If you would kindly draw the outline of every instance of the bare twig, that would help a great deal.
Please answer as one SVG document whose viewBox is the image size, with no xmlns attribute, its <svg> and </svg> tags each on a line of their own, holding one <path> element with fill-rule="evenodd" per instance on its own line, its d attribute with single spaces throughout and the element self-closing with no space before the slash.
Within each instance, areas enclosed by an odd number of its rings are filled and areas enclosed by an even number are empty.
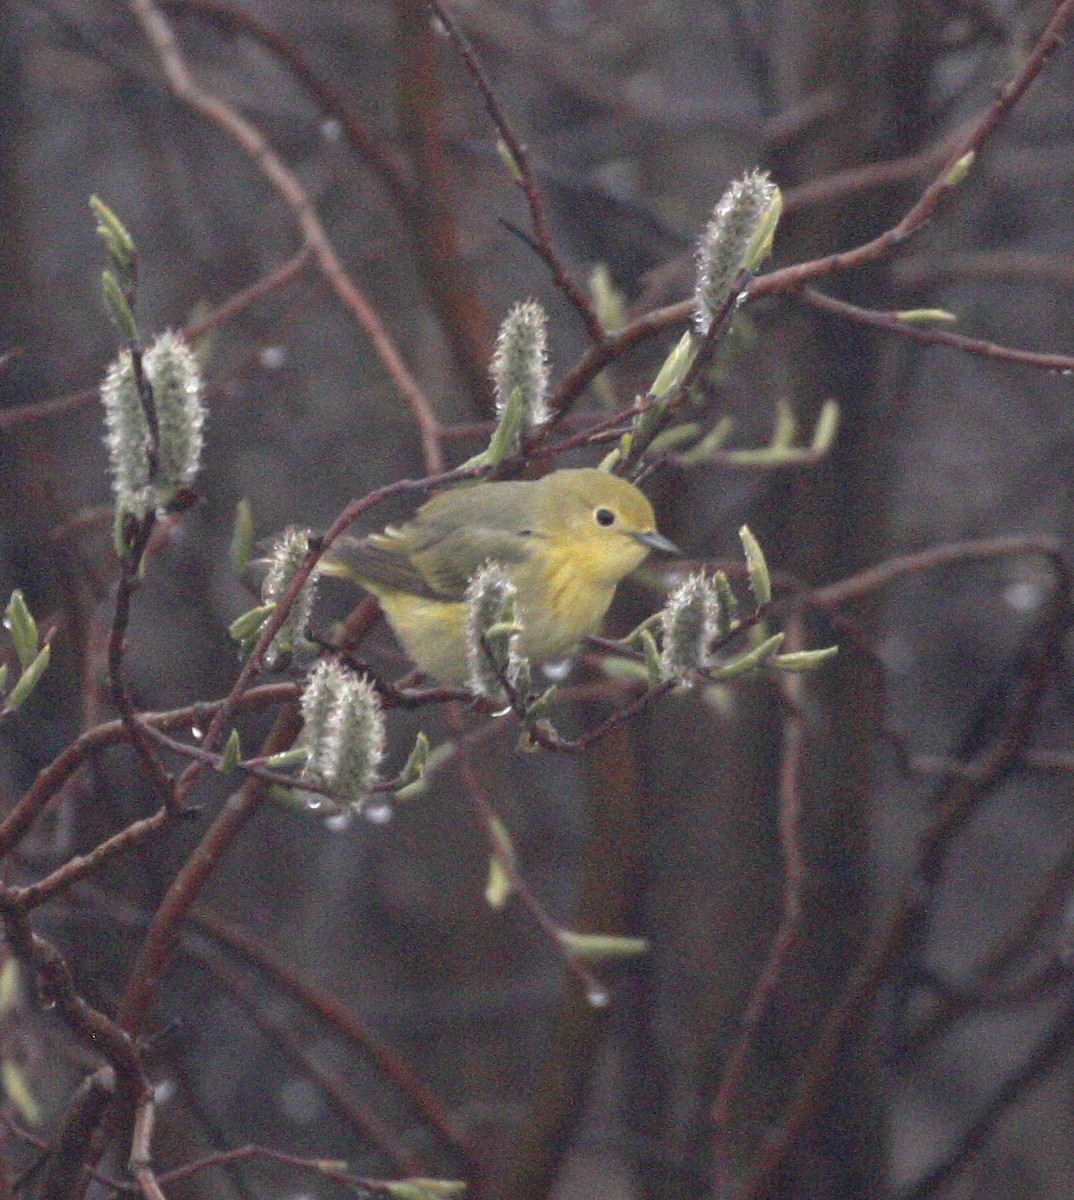
<svg viewBox="0 0 1074 1200">
<path fill-rule="evenodd" d="M 768 1144 L 739 1195 L 739 1200 L 761 1200 L 804 1131 L 823 1108 L 825 1092 L 835 1070 L 844 1037 L 869 997 L 873 997 L 919 925 L 931 882 L 953 838 L 1023 752 L 1059 656 L 1058 643 L 1069 625 L 1071 580 L 1066 563 L 1053 544 L 1044 539 L 998 539 L 983 546 L 994 555 L 1001 541 L 1007 541 L 1007 553 L 1034 552 L 1046 556 L 1056 577 L 1047 627 L 1033 650 L 1018 688 L 1011 701 L 1005 723 L 993 744 L 982 754 L 974 777 L 953 779 L 919 841 L 918 859 L 885 922 L 872 938 L 851 971 L 841 1001 L 829 1012 L 798 1079 L 780 1131 Z M 899 576 L 885 564 L 871 572 L 863 572 L 853 585 L 820 590 L 825 608 L 835 594 L 860 595 L 864 575 L 873 586 Z M 928 554 L 901 560 L 902 574 L 913 573 Z M 934 555 L 934 562 L 943 561 L 942 551 Z M 948 561 L 958 561 L 958 556 L 948 554 Z M 961 558 L 970 557 L 963 545 Z"/>
<path fill-rule="evenodd" d="M 1074 1004 L 1068 1003 L 1055 1019 L 1051 1027 L 1020 1065 L 984 1104 L 977 1116 L 959 1138 L 957 1145 L 914 1184 L 899 1195 L 898 1200 L 926 1200 L 937 1193 L 971 1158 L 982 1146 L 1000 1119 L 1020 1097 L 1039 1083 L 1055 1066 L 1058 1059 L 1067 1052 L 1074 1038 Z"/>
<path fill-rule="evenodd" d="M 945 346 L 971 355 L 1013 364 L 1030 366 L 1048 371 L 1066 374 L 1074 373 L 1074 356 L 1060 354 L 1029 351 L 953 333 L 946 330 L 926 327 L 901 319 L 897 313 L 871 310 L 825 295 L 811 288 L 803 288 L 799 293 L 809 304 L 820 310 L 844 317 L 853 322 L 883 329 L 888 332 L 922 344 Z"/>
<path fill-rule="evenodd" d="M 443 461 L 439 438 L 439 423 L 429 403 L 373 307 L 346 273 L 305 189 L 277 155 L 258 128 L 241 116 L 232 106 L 201 88 L 195 81 L 177 45 L 173 31 L 152 0 L 129 0 L 131 9 L 158 58 L 174 96 L 198 112 L 233 140 L 253 161 L 291 211 L 330 286 L 368 336 L 384 368 L 409 407 L 419 430 L 427 469 L 434 474 L 442 469 Z"/>
<path fill-rule="evenodd" d="M 733 1104 L 740 1089 L 760 1025 L 774 997 L 776 988 L 800 935 L 805 864 L 800 841 L 801 808 L 801 778 L 805 745 L 805 729 L 801 707 L 802 677 L 784 674 L 779 681 L 785 704 L 779 776 L 778 832 L 783 865 L 783 900 L 780 921 L 763 966 L 740 1020 L 739 1034 L 728 1057 L 711 1109 L 713 1128 L 713 1200 L 723 1200 L 730 1195 L 727 1142 Z M 799 613 L 787 622 L 785 648 L 789 653 L 803 649 L 805 644 L 803 623 Z"/>
<path fill-rule="evenodd" d="M 471 1174 L 476 1176 L 477 1170 L 471 1151 L 439 1101 L 425 1084 L 377 1034 L 336 997 L 311 983 L 286 962 L 263 940 L 207 909 L 197 908 L 191 913 L 191 924 L 226 946 L 273 980 L 278 987 L 334 1029 L 348 1043 L 370 1058 L 381 1072 L 392 1082 L 443 1140 L 468 1164 Z"/>
<path fill-rule="evenodd" d="M 1014 78 L 1000 90 L 992 104 L 954 142 L 938 174 L 898 222 L 877 237 L 854 248 L 773 271 L 753 279 L 746 292 L 751 300 L 794 290 L 811 281 L 864 266 L 887 256 L 926 224 L 958 184 L 951 171 L 968 155 L 977 153 L 1044 68 L 1048 60 L 1061 43 L 1064 32 L 1074 16 L 1074 0 L 1059 0 L 1043 33 Z M 569 408 L 610 361 L 661 332 L 687 323 L 694 312 L 694 300 L 685 300 L 647 313 L 590 348 L 561 380 L 550 402 L 557 411 Z"/>
<path fill-rule="evenodd" d="M 604 340 L 605 332 L 587 294 L 573 278 L 562 259 L 552 237 L 542 192 L 530 165 L 526 149 L 514 132 L 497 99 L 486 74 L 468 38 L 446 5 L 437 0 L 428 0 L 430 7 L 443 24 L 479 91 L 490 119 L 511 158 L 512 173 L 527 202 L 534 237 L 533 246 L 550 270 L 553 280 L 580 316 L 591 340 L 598 345 Z"/>
</svg>

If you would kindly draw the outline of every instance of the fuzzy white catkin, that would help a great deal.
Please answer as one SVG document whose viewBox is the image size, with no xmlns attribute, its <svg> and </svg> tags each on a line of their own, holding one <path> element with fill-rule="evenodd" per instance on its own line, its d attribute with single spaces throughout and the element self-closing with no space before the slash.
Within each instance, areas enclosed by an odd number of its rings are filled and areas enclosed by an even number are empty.
<svg viewBox="0 0 1074 1200">
<path fill-rule="evenodd" d="M 489 562 L 471 578 L 466 593 L 465 633 L 470 690 L 498 703 L 505 699 L 501 673 L 511 682 L 518 667 L 518 636 L 513 634 L 507 641 L 505 653 L 495 654 L 495 647 L 488 645 L 486 634 L 491 627 L 504 620 L 505 615 L 513 616 L 516 589 L 499 563 Z"/>
<path fill-rule="evenodd" d="M 205 417 L 200 370 L 194 354 L 178 334 L 165 332 L 142 355 L 142 368 L 152 391 L 158 429 L 158 461 L 155 478 L 151 480 L 149 459 L 150 431 L 139 393 L 131 352 L 125 349 L 110 366 L 100 388 L 106 427 L 105 442 L 109 452 L 117 508 L 141 517 L 151 508 L 164 508 L 180 490 L 191 484 L 200 466 Z"/>
<path fill-rule="evenodd" d="M 261 588 L 262 601 L 266 604 L 277 604 L 282 598 L 295 574 L 304 561 L 309 549 L 309 535 L 307 530 L 289 527 L 277 537 L 269 556 L 269 563 Z M 268 657 L 269 666 L 279 655 L 291 653 L 296 642 L 302 638 L 309 622 L 316 593 L 316 577 L 312 574 L 303 583 L 284 621 L 273 640 Z"/>
<path fill-rule="evenodd" d="M 697 253 L 697 271 L 695 325 L 699 334 L 705 335 L 727 300 L 736 279 L 743 269 L 753 270 L 764 255 L 781 203 L 779 188 L 769 179 L 767 172 L 752 171 L 732 184 L 718 202 L 700 240 Z M 766 237 L 758 237 L 769 226 Z"/>
<path fill-rule="evenodd" d="M 376 782 L 385 747 L 385 728 L 382 710 L 374 688 L 368 680 L 330 660 L 322 660 L 311 672 L 301 703 L 306 726 L 304 735 L 310 753 L 302 774 L 303 779 L 329 787 L 341 803 L 359 808 Z"/>
<path fill-rule="evenodd" d="M 500 326 L 490 370 L 494 385 L 497 413 L 502 416 L 513 393 L 518 390 L 521 396 L 524 425 L 532 429 L 540 427 L 550 419 L 547 398 L 549 375 L 547 356 L 547 319 L 543 308 L 535 301 L 530 300 L 514 304 Z"/>
<path fill-rule="evenodd" d="M 689 576 L 670 593 L 662 615 L 663 634 L 660 665 L 663 678 L 670 682 L 692 684 L 694 674 L 711 665 L 710 648 L 720 629 L 721 606 L 716 589 L 711 580 L 702 573 L 694 573 Z"/>
</svg>

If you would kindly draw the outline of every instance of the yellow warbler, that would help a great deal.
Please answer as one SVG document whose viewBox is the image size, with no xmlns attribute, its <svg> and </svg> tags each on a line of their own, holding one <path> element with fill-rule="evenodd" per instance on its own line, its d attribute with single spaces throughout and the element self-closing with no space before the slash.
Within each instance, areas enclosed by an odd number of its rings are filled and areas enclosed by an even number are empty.
<svg viewBox="0 0 1074 1200">
<path fill-rule="evenodd" d="M 571 651 L 583 636 L 598 629 L 621 579 L 641 563 L 651 549 L 675 552 L 676 546 L 656 532 L 653 508 L 635 485 L 594 468 L 558 470 L 536 481 L 489 482 L 450 490 L 426 502 L 407 523 L 361 539 L 340 538 L 321 562 L 321 573 L 353 579 L 375 595 L 406 652 L 421 670 L 446 684 L 461 685 L 468 679 L 464 596 L 468 582 L 488 562 L 498 563 L 516 589 L 516 619 L 522 628 L 520 650 L 535 661 Z"/>
</svg>

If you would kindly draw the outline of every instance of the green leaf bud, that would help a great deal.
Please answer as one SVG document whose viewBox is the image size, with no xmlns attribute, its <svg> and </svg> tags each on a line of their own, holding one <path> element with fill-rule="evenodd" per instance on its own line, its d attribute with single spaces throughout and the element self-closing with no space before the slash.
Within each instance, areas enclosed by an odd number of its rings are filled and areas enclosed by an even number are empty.
<svg viewBox="0 0 1074 1200">
<path fill-rule="evenodd" d="M 562 930 L 559 935 L 560 942 L 572 956 L 586 962 L 598 962 L 611 958 L 637 957 L 648 952 L 649 944 L 646 939 L 632 937 L 596 934 L 585 934 Z"/>
<path fill-rule="evenodd" d="M 3 623 L 10 633 L 13 645 L 21 667 L 24 671 L 37 656 L 39 647 L 39 637 L 36 623 L 26 604 L 21 590 L 14 589 L 5 610 Z"/>
<path fill-rule="evenodd" d="M 114 212 L 95 195 L 90 195 L 89 204 L 97 220 L 97 232 L 105 246 L 106 250 L 123 286 L 129 288 L 133 283 L 134 269 L 137 258 L 136 250 L 132 237 Z"/>
<path fill-rule="evenodd" d="M 770 577 L 765 557 L 759 544 L 747 525 L 740 527 L 739 533 L 746 559 L 750 586 L 758 607 L 769 604 L 772 594 Z"/>
<path fill-rule="evenodd" d="M 780 670 L 790 672 L 804 672 L 816 669 L 837 655 L 839 650 L 837 645 L 807 651 L 802 651 L 772 656 L 771 665 Z"/>
<path fill-rule="evenodd" d="M 29 697 L 50 663 L 50 646 L 46 643 L 23 672 L 5 701 L 3 711 L 13 712 L 19 709 Z"/>
<path fill-rule="evenodd" d="M 234 770 L 242 760 L 240 736 L 238 730 L 232 728 L 216 768 L 220 773 L 225 774 Z"/>
<path fill-rule="evenodd" d="M 244 497 L 239 500 L 236 506 L 232 535 L 229 550 L 232 565 L 237 575 L 241 576 L 245 574 L 253 555 L 255 533 L 252 507 L 248 499 Z"/>
</svg>

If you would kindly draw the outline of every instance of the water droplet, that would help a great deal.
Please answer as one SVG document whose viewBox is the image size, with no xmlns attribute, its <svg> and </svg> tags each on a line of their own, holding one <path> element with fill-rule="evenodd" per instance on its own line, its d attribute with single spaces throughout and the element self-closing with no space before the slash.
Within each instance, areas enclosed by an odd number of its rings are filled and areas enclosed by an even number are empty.
<svg viewBox="0 0 1074 1200">
<path fill-rule="evenodd" d="M 609 1005 L 611 997 L 609 992 L 600 986 L 594 985 L 587 990 L 586 995 L 586 999 L 590 1006 L 596 1009 L 601 1009 L 605 1008 Z"/>
<path fill-rule="evenodd" d="M 1038 609 L 1045 599 L 1046 589 L 1042 582 L 1035 580 L 1023 580 L 1010 583 L 1003 591 L 1003 599 L 1007 606 L 1015 612 L 1028 613 Z"/>
<path fill-rule="evenodd" d="M 1067 378 L 1074 376 L 1074 369 L 1070 368 L 1065 368 L 1060 371 L 1060 376 Z"/>
<path fill-rule="evenodd" d="M 283 366 L 286 360 L 286 350 L 281 346 L 274 346 L 270 345 L 262 348 L 259 353 L 259 362 L 265 370 L 278 370 Z"/>
<path fill-rule="evenodd" d="M 191 729 L 191 735 L 195 740 L 199 741 L 203 739 L 205 735 L 205 731 L 199 724 L 192 724 Z"/>
<path fill-rule="evenodd" d="M 350 810 L 345 810 L 326 816 L 324 823 L 325 828 L 331 832 L 339 832 L 345 830 L 352 824 L 353 814 Z"/>
<path fill-rule="evenodd" d="M 372 804 L 364 807 L 362 811 L 364 816 L 370 823 L 382 825 L 388 823 L 392 818 L 393 814 L 393 810 L 391 806 L 386 804 Z"/>
<path fill-rule="evenodd" d="M 552 682 L 559 682 L 565 679 L 569 673 L 573 664 L 573 658 L 567 657 L 544 662 L 541 668 L 545 676 Z"/>
<path fill-rule="evenodd" d="M 323 797 L 317 793 L 306 793 L 304 799 L 306 808 L 311 811 L 316 811 L 322 808 L 324 801 Z"/>
<path fill-rule="evenodd" d="M 320 130 L 322 138 L 326 141 L 333 142 L 339 141 L 343 132 L 343 127 L 341 122 L 335 118 L 327 118 L 321 123 Z"/>
</svg>

